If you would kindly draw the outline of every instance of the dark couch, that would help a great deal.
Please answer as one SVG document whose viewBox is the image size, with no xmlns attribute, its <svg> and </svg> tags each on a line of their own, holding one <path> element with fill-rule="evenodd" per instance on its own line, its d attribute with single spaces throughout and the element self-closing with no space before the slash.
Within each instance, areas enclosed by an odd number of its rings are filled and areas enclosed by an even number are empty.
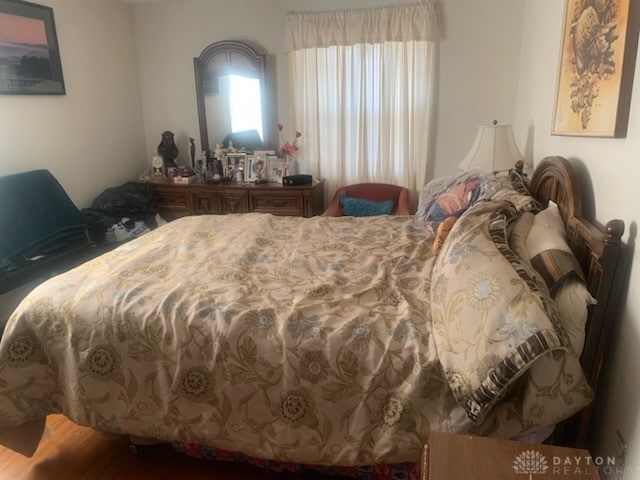
<svg viewBox="0 0 640 480">
<path fill-rule="evenodd" d="M 46 170 L 34 170 L 0 177 L 0 293 L 6 292 L 38 277 L 38 275 L 74 257 L 81 251 L 90 247 L 91 243 L 87 234 L 87 225 L 84 217 L 52 174 Z"/>
</svg>

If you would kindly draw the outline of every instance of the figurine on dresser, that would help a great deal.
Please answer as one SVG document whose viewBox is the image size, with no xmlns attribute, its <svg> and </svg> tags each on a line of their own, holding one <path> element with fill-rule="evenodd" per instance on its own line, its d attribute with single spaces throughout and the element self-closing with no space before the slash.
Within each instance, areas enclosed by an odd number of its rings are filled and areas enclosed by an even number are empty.
<svg viewBox="0 0 640 480">
<path fill-rule="evenodd" d="M 222 166 L 227 162 L 223 162 L 224 156 L 225 154 L 223 149 L 219 143 L 216 143 L 214 151 L 212 152 L 213 156 L 213 167 L 212 165 L 213 175 L 212 180 L 215 182 L 220 182 L 225 176 L 225 168 Z"/>
<path fill-rule="evenodd" d="M 219 143 L 216 143 L 214 153 L 214 157 L 218 160 L 222 161 L 222 158 L 224 154 L 223 150 Z"/>
<path fill-rule="evenodd" d="M 161 142 L 157 148 L 157 152 L 163 159 L 165 168 L 172 167 L 177 167 L 175 160 L 178 155 L 178 149 L 175 143 L 174 138 L 174 133 L 170 131 L 164 131 L 162 134 L 162 138 Z"/>
<path fill-rule="evenodd" d="M 196 163 L 193 169 L 196 175 L 198 183 L 202 183 L 205 177 L 206 173 L 206 163 L 201 157 Z"/>
<path fill-rule="evenodd" d="M 195 165 L 195 139 L 191 137 L 189 137 L 190 150 L 190 154 L 191 164 L 193 168 Z"/>
</svg>

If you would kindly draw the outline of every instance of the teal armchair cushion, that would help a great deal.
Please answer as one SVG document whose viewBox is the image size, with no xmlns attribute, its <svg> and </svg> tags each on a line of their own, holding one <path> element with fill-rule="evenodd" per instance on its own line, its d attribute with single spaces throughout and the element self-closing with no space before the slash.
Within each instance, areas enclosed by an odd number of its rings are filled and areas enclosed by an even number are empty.
<svg viewBox="0 0 640 480">
<path fill-rule="evenodd" d="M 391 214 L 394 208 L 394 202 L 390 200 L 379 202 L 358 198 L 345 196 L 341 196 L 339 200 L 344 216 L 370 216 L 387 215 Z"/>
</svg>

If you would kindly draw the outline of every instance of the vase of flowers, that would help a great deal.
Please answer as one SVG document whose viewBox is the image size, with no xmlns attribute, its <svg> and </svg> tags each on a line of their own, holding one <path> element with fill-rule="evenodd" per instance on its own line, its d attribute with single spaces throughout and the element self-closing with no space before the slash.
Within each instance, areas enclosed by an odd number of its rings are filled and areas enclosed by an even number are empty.
<svg viewBox="0 0 640 480">
<path fill-rule="evenodd" d="M 279 149 L 280 154 L 284 161 L 282 167 L 282 177 L 288 175 L 289 170 L 293 165 L 293 155 L 299 148 L 298 144 L 298 140 L 302 135 L 301 131 L 296 131 L 295 134 L 294 141 L 292 142 L 288 141 L 285 137 L 283 133 L 284 126 L 278 122 L 277 127 L 279 132 L 281 143 Z"/>
</svg>

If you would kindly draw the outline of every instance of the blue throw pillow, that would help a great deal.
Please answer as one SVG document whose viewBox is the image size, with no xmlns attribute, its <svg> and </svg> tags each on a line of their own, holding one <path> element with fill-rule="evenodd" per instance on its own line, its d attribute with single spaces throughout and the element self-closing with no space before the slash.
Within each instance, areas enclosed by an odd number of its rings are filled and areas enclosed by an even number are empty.
<svg viewBox="0 0 640 480">
<path fill-rule="evenodd" d="M 339 200 L 344 216 L 367 216 L 390 215 L 394 208 L 394 202 L 390 200 L 379 202 L 358 198 L 345 196 L 341 196 Z"/>
</svg>

